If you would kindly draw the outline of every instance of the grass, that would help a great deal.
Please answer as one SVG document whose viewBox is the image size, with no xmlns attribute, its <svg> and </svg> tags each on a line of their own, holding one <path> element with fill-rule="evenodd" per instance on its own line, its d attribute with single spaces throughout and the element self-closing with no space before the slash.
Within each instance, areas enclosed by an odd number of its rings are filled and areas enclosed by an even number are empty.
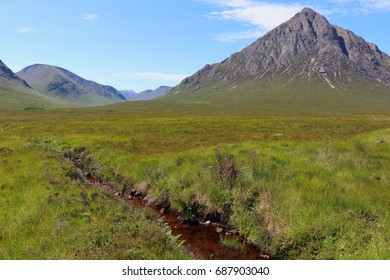
<svg viewBox="0 0 390 280">
<path fill-rule="evenodd" d="M 71 110 L 11 112 L 0 113 L 0 143 L 1 205 L 7 205 L 0 218 L 0 258 L 99 258 L 188 258 L 175 239 L 150 213 L 140 213 L 96 190 L 89 189 L 67 175 L 69 168 L 60 156 L 64 153 L 77 153 L 91 170 L 105 181 L 121 189 L 125 187 L 138 188 L 142 185 L 155 200 L 166 201 L 181 214 L 213 217 L 240 231 L 250 242 L 257 244 L 275 258 L 286 259 L 390 259 L 390 196 L 389 192 L 390 178 L 386 171 L 390 169 L 390 119 L 388 115 L 252 115 L 200 114 L 110 111 L 101 109 L 95 110 Z M 239 246 L 227 238 L 225 242 L 228 247 Z"/>
<path fill-rule="evenodd" d="M 31 110 L 38 109 L 38 110 L 45 109 L 60 107 L 71 107 L 71 104 L 68 102 L 59 100 L 55 98 L 46 96 L 36 91 L 25 88 L 19 88 L 15 87 L 15 89 L 8 88 L 4 88 L 0 85 L 0 111 L 9 111 L 29 109 Z"/>
<path fill-rule="evenodd" d="M 115 104 L 107 107 L 102 107 L 101 110 L 148 112 L 152 111 L 159 112 L 207 114 L 270 114 L 274 115 L 287 114 L 322 114 L 327 115 L 387 113 L 390 106 L 390 96 L 388 88 L 362 83 L 352 83 L 347 85 L 345 89 L 332 89 L 325 83 L 291 83 L 286 85 L 282 83 L 263 86 L 257 81 L 250 81 L 236 85 L 231 81 L 226 83 L 203 87 L 193 92 L 182 92 L 169 94 L 168 96 L 147 102 L 131 102 Z"/>
<path fill-rule="evenodd" d="M 221 235 L 220 239 L 222 244 L 226 247 L 230 249 L 237 250 L 241 251 L 245 249 L 245 244 L 236 237 L 234 236 L 225 236 Z"/>
<path fill-rule="evenodd" d="M 87 186 L 79 180 L 75 180 L 69 163 L 65 162 L 62 156 L 43 146 L 14 134 L 7 133 L 9 126 L 2 124 L 0 131 L 0 203 L 2 210 L 0 216 L 0 259 L 161 259 L 187 259 L 192 257 L 186 251 L 179 247 L 179 242 L 153 213 L 136 209 L 98 189 Z"/>
</svg>

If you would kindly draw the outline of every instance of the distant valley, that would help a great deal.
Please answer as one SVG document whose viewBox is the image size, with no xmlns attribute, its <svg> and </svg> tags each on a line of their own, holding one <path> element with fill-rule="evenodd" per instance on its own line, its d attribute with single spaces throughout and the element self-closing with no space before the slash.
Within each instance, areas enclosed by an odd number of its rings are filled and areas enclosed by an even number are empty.
<svg viewBox="0 0 390 280">
<path fill-rule="evenodd" d="M 133 101 L 150 100 L 161 97 L 167 94 L 172 88 L 168 86 L 161 86 L 154 90 L 149 89 L 138 93 L 132 90 L 126 90 L 120 91 L 125 97 L 127 101 Z"/>
<path fill-rule="evenodd" d="M 29 66 L 15 73 L 0 60 L 0 88 L 2 104 L 0 105 L 0 109 L 46 108 L 67 107 L 89 107 L 105 105 L 127 101 L 151 100 L 163 96 L 168 93 L 171 87 L 165 86 L 161 86 L 154 90 L 147 90 L 137 93 L 130 90 L 119 91 L 112 86 L 104 85 L 91 81 L 85 79 L 63 68 L 51 65 L 37 64 Z"/>
</svg>

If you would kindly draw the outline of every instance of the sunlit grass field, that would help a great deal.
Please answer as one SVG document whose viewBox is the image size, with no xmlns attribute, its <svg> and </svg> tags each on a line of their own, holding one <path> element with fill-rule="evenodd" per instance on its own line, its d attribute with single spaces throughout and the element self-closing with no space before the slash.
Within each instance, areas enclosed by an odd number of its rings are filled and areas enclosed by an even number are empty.
<svg viewBox="0 0 390 280">
<path fill-rule="evenodd" d="M 132 208 L 98 190 L 89 188 L 71 175 L 71 168 L 62 155 L 75 152 L 87 167 L 102 180 L 121 189 L 128 187 L 134 189 L 147 186 L 148 195 L 158 201 L 168 203 L 184 216 L 195 215 L 201 218 L 214 218 L 239 231 L 251 242 L 278 259 L 390 259 L 390 115 L 256 115 L 198 114 L 112 111 L 91 109 L 87 111 L 77 110 L 62 110 L 35 112 L 0 112 L 0 198 L 2 210 L 0 216 L 0 259 L 95 259 L 138 258 L 142 259 L 187 258 L 191 257 L 155 216 Z"/>
</svg>

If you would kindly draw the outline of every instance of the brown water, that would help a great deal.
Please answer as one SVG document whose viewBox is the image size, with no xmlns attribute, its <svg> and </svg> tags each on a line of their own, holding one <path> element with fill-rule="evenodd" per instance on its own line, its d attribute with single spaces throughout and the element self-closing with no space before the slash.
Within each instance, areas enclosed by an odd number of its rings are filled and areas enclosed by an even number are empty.
<svg viewBox="0 0 390 280">
<path fill-rule="evenodd" d="M 214 223 L 189 223 L 180 218 L 178 214 L 170 210 L 162 209 L 155 205 L 150 205 L 141 197 L 126 196 L 125 200 L 138 208 L 149 208 L 156 212 L 164 221 L 166 225 L 170 227 L 173 235 L 180 235 L 179 239 L 184 242 L 184 246 L 194 254 L 197 258 L 202 259 L 231 260 L 260 260 L 269 259 L 268 255 L 264 254 L 257 248 L 246 243 L 243 243 L 242 239 L 236 232 L 228 231 L 226 232 L 222 225 Z M 81 165 L 79 161 L 73 160 L 73 164 L 77 170 L 81 178 L 90 185 L 102 188 L 116 196 L 123 197 L 122 193 L 117 190 L 113 187 L 103 183 L 93 178 L 92 174 Z M 239 250 L 228 248 L 221 243 L 221 238 L 228 236 L 235 239 L 243 244 Z"/>
</svg>

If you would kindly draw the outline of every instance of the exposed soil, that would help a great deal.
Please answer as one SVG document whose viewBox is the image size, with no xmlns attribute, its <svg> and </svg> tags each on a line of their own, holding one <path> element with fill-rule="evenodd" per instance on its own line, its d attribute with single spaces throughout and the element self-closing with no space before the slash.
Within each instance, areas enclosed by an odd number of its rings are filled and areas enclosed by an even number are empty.
<svg viewBox="0 0 390 280">
<path fill-rule="evenodd" d="M 151 209 L 159 215 L 164 221 L 165 225 L 170 227 L 173 235 L 180 235 L 179 239 L 184 242 L 184 246 L 195 255 L 198 259 L 233 260 L 262 260 L 271 258 L 266 254 L 262 253 L 259 249 L 245 242 L 243 238 L 239 235 L 237 231 L 233 230 L 228 231 L 221 225 L 210 221 L 204 222 L 200 222 L 194 217 L 190 219 L 183 219 L 176 213 L 170 209 L 162 208 L 155 204 L 149 202 L 142 196 L 125 195 L 113 187 L 103 183 L 93 177 L 91 173 L 83 167 L 79 160 L 72 160 L 73 164 L 80 176 L 87 184 L 102 188 L 116 196 L 122 198 L 129 203 L 139 208 L 147 208 Z M 234 239 L 236 244 L 241 244 L 238 250 L 227 247 L 221 243 L 221 238 L 229 238 Z"/>
</svg>

